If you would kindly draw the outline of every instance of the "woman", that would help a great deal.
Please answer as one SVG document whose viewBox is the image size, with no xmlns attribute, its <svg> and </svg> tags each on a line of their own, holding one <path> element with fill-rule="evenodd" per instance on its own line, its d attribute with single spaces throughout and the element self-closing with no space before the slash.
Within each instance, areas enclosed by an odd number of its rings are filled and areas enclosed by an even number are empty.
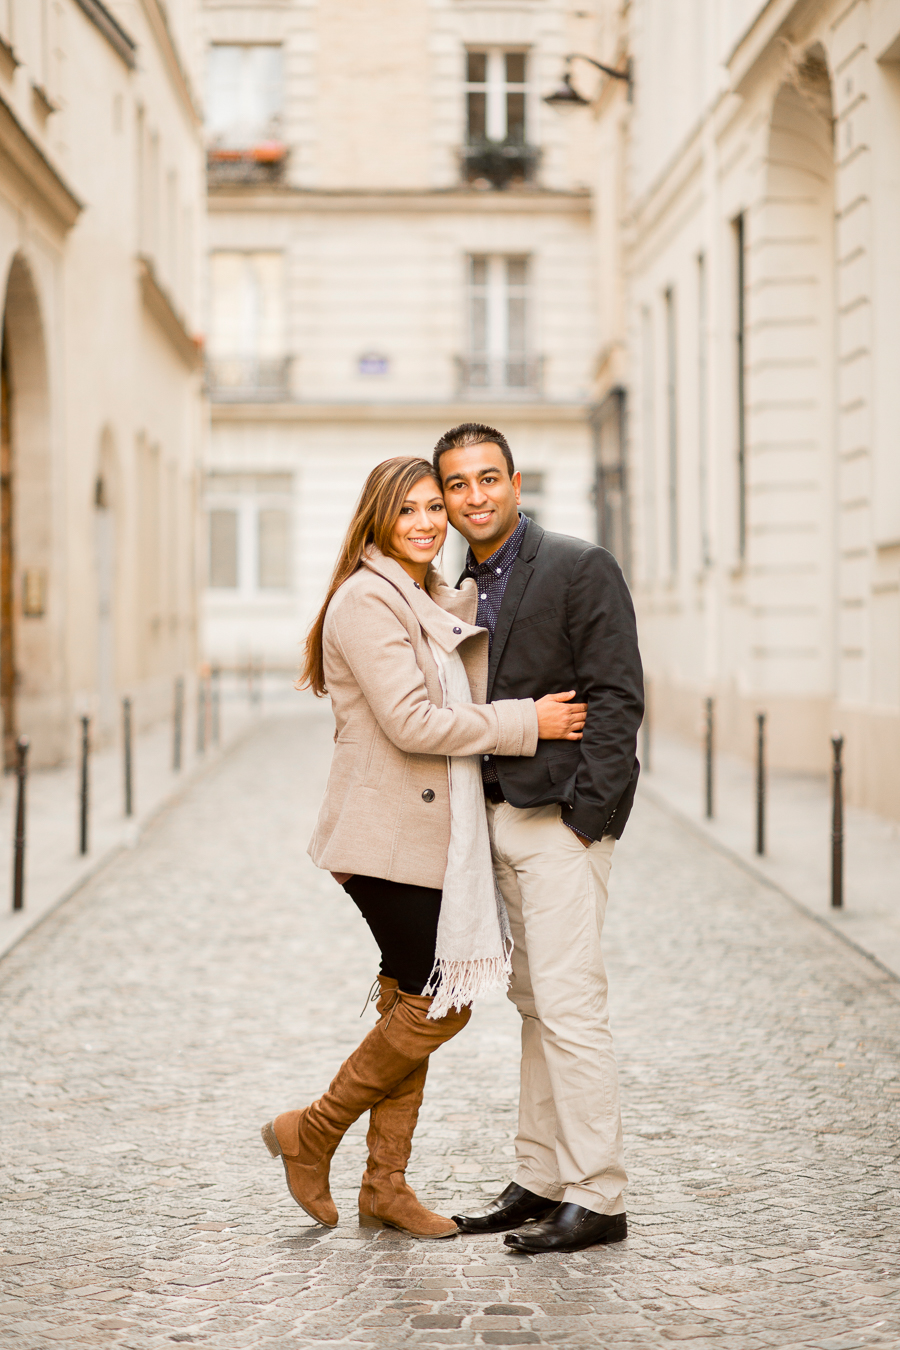
<svg viewBox="0 0 900 1350">
<path fill-rule="evenodd" d="M 422 1239 L 453 1236 L 457 1225 L 423 1207 L 404 1179 L 431 1052 L 466 1025 L 472 995 L 507 981 L 511 943 L 493 879 L 478 758 L 483 754 L 534 755 L 538 739 L 580 739 L 586 706 L 571 704 L 572 692 L 531 699 L 472 704 L 487 688 L 488 633 L 472 625 L 478 603 L 472 581 L 456 592 L 431 565 L 446 537 L 447 521 L 441 490 L 426 459 L 394 458 L 376 467 L 366 481 L 338 559 L 325 603 L 309 632 L 300 686 L 330 694 L 336 723 L 335 748 L 327 789 L 309 851 L 316 865 L 333 873 L 365 917 L 382 953 L 377 1008 L 380 1020 L 340 1069 L 327 1092 L 308 1108 L 281 1113 L 261 1130 L 271 1155 L 282 1158 L 290 1194 L 310 1216 L 330 1227 L 339 1219 L 328 1185 L 330 1161 L 344 1133 L 366 1110 L 370 1111 L 369 1156 L 358 1203 L 361 1223 L 390 1225 Z"/>
</svg>

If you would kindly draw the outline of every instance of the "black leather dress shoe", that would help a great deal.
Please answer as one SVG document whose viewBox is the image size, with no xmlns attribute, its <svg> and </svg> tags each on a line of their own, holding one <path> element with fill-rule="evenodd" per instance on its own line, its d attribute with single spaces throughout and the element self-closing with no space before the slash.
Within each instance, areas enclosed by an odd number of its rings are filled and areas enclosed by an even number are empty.
<svg viewBox="0 0 900 1350">
<path fill-rule="evenodd" d="M 611 1216 L 598 1214 L 574 1203 L 559 1204 L 542 1222 L 529 1224 L 520 1231 L 508 1233 L 504 1240 L 506 1245 L 516 1251 L 524 1253 L 536 1253 L 554 1251 L 576 1251 L 596 1245 L 621 1241 L 627 1237 L 627 1222 L 625 1213 Z"/>
<path fill-rule="evenodd" d="M 514 1183 L 510 1185 L 483 1210 L 475 1214 L 451 1216 L 463 1233 L 488 1233 L 503 1232 L 515 1228 L 529 1219 L 542 1218 L 558 1207 L 558 1202 L 541 1197 Z"/>
</svg>

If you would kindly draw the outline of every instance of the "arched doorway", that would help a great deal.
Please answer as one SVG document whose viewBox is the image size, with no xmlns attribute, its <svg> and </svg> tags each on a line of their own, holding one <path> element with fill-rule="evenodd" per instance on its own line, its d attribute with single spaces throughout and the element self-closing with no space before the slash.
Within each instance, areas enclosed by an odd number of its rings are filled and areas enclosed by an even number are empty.
<svg viewBox="0 0 900 1350">
<path fill-rule="evenodd" d="M 835 312 L 835 220 L 833 127 L 831 83 L 823 49 L 812 47 L 778 90 L 770 122 L 762 209 L 750 228 L 746 244 L 748 339 L 746 368 L 748 425 L 746 483 L 748 594 L 751 616 L 751 658 L 755 691 L 786 697 L 801 721 L 830 689 L 830 584 L 835 408 L 834 316 Z"/>
<path fill-rule="evenodd" d="M 60 659 L 49 634 L 50 572 L 53 533 L 50 466 L 50 427 L 46 354 L 40 308 L 31 269 L 22 254 L 15 255 L 10 266 L 4 302 L 0 354 L 0 706 L 3 716 L 3 762 L 8 769 L 15 761 L 15 740 L 21 729 L 36 739 L 38 754 L 45 754 L 56 729 L 45 725 L 49 695 L 60 687 Z"/>
</svg>

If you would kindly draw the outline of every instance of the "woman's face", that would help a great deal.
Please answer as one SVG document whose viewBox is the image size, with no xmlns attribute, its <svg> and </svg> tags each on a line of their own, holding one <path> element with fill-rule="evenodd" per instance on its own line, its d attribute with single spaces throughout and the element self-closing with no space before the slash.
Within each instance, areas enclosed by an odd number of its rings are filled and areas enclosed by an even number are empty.
<svg viewBox="0 0 900 1350">
<path fill-rule="evenodd" d="M 391 536 L 392 551 L 399 559 L 427 565 L 433 560 L 443 545 L 446 535 L 448 523 L 443 497 L 436 481 L 431 478 L 423 478 L 411 488 L 402 506 Z"/>
</svg>

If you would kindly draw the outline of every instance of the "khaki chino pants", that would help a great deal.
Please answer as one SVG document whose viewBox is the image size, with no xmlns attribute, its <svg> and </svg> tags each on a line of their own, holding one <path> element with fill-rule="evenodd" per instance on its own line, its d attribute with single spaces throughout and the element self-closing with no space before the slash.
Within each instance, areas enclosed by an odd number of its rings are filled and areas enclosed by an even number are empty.
<svg viewBox="0 0 900 1350">
<path fill-rule="evenodd" d="M 600 946 L 614 841 L 610 835 L 587 847 L 561 822 L 559 806 L 519 809 L 505 803 L 487 803 L 495 872 L 508 912 L 515 945 L 510 995 L 522 1018 L 522 1053 L 515 1181 L 533 1193 L 609 1215 L 625 1212 L 623 1192 L 626 1182 L 617 1069 L 607 1009 L 607 982 Z"/>
</svg>

